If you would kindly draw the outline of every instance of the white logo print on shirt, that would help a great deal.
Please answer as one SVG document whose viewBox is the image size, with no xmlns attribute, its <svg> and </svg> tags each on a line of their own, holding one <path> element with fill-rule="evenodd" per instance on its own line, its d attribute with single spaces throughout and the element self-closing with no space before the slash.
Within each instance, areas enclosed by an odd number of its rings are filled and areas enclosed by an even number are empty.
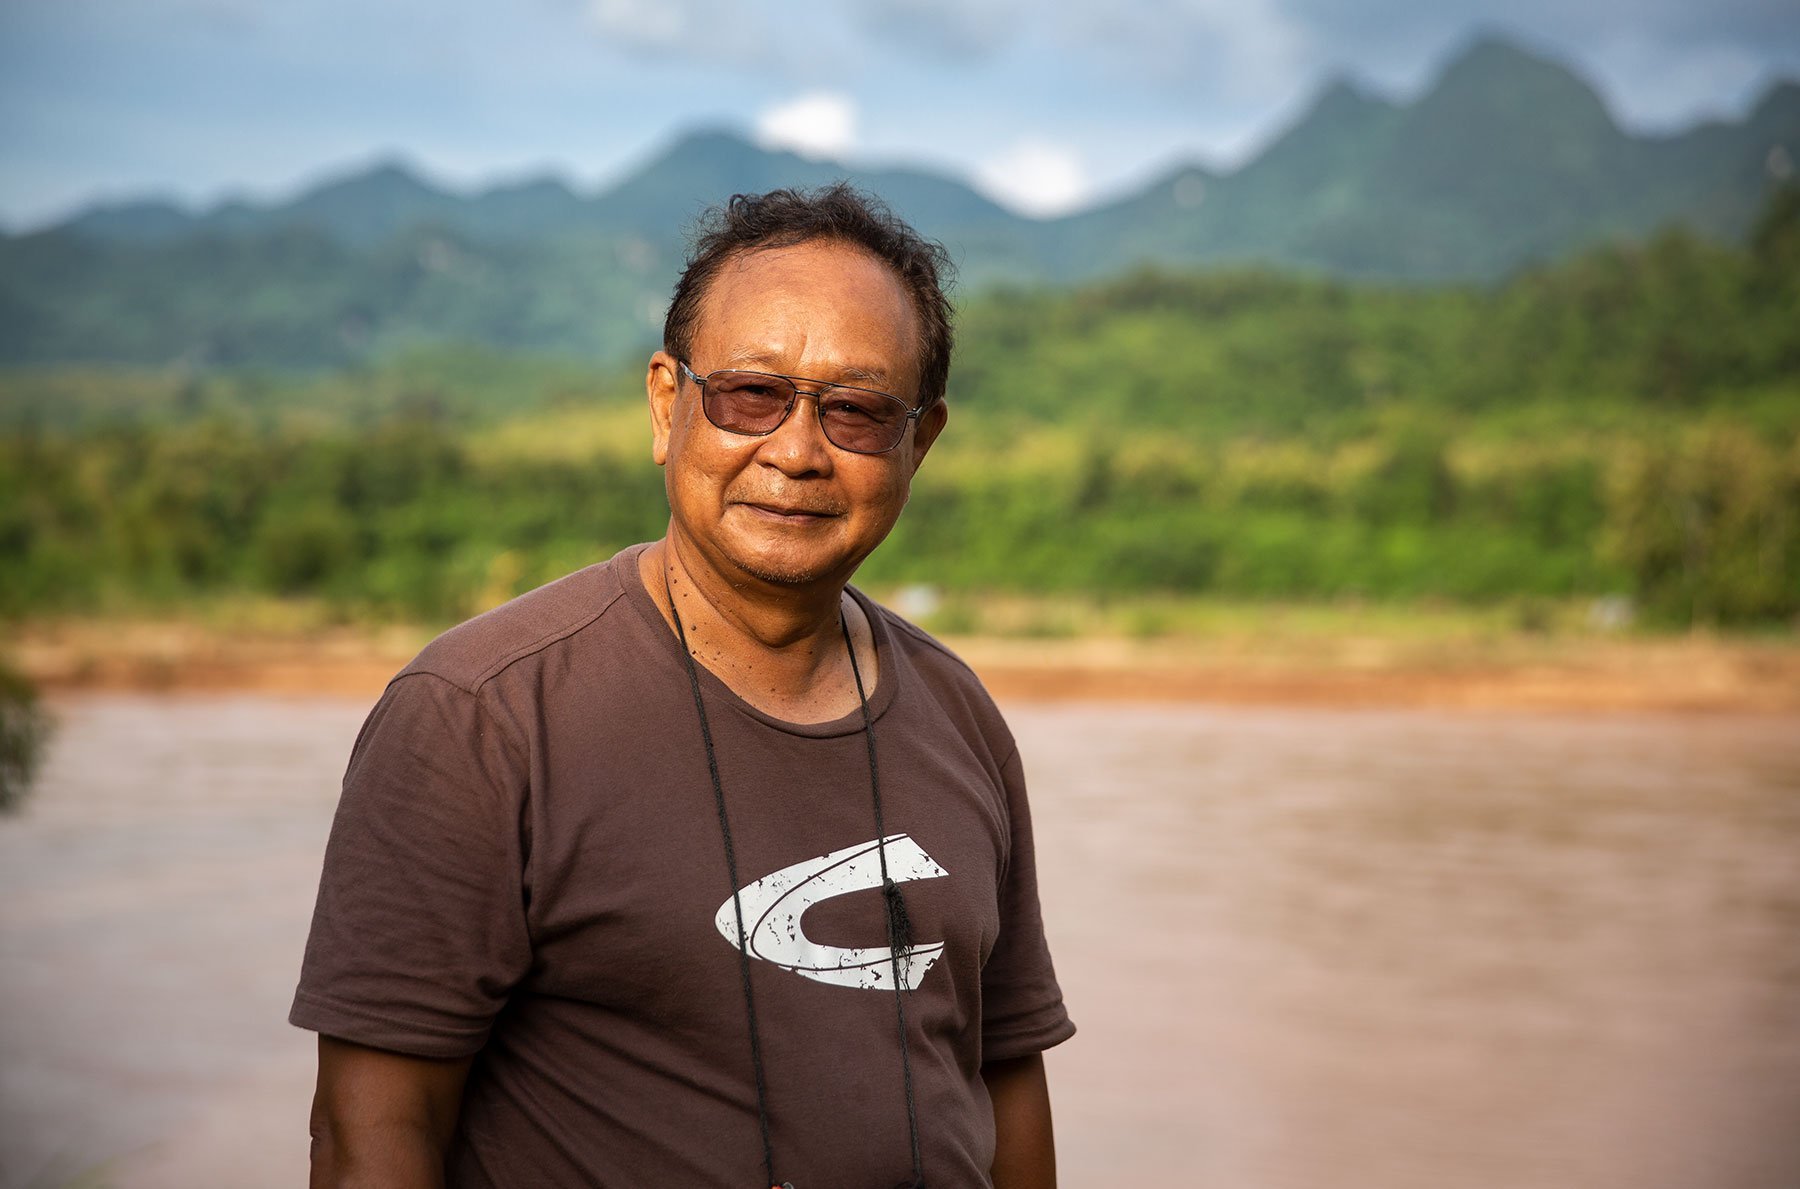
<svg viewBox="0 0 1800 1189">
<path fill-rule="evenodd" d="M 848 948 L 818 944 L 806 936 L 801 919 L 807 908 L 826 899 L 882 886 L 881 859 L 877 841 L 872 840 L 794 864 L 756 880 L 739 890 L 748 954 L 815 981 L 860 989 L 891 990 L 893 985 L 893 952 L 890 946 Z M 896 883 L 944 877 L 948 875 L 908 834 L 900 833 L 884 838 L 889 875 Z M 914 991 L 945 947 L 941 942 L 912 945 L 900 955 L 902 988 Z M 714 917 L 718 930 L 735 947 L 738 943 L 738 924 L 733 898 L 727 897 Z"/>
</svg>

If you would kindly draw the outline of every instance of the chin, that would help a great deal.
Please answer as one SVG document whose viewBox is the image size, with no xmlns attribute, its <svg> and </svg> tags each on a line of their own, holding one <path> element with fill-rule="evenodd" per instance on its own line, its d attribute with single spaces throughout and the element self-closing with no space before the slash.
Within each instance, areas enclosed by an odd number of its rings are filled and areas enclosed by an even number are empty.
<svg viewBox="0 0 1800 1189">
<path fill-rule="evenodd" d="M 750 548 L 729 551 L 729 559 L 746 575 L 770 585 L 796 588 L 812 586 L 835 579 L 847 580 L 861 562 L 862 556 L 848 557 L 834 549 L 776 548 Z"/>
<path fill-rule="evenodd" d="M 740 568 L 750 576 L 770 585 L 797 587 L 811 586 L 828 576 L 830 571 L 822 567 L 806 567 L 798 565 L 784 565 L 759 561 L 753 561 L 746 563 L 740 562 Z"/>
<path fill-rule="evenodd" d="M 728 520 L 722 527 L 727 530 L 714 536 L 713 555 L 717 562 L 734 569 L 749 579 L 775 587 L 798 588 L 816 587 L 825 582 L 846 582 L 877 544 L 842 521 L 800 529 L 778 529 L 752 522 L 746 525 Z"/>
<path fill-rule="evenodd" d="M 774 553 L 742 556 L 732 559 L 743 572 L 758 580 L 772 585 L 798 587 L 811 586 L 842 572 L 841 559 L 812 558 Z"/>
</svg>

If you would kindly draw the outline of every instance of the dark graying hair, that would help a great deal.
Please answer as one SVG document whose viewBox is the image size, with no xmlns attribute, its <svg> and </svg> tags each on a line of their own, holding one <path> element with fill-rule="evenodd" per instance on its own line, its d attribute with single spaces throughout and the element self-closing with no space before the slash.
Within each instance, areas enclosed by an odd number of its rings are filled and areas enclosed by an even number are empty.
<svg viewBox="0 0 1800 1189">
<path fill-rule="evenodd" d="M 664 321 L 663 350 L 688 362 L 704 294 L 715 276 L 730 259 L 744 253 L 820 241 L 835 241 L 864 249 L 892 269 L 909 294 L 919 320 L 921 343 L 919 406 L 925 407 L 944 397 L 952 348 L 951 306 L 945 293 L 954 267 L 946 250 L 897 217 L 883 201 L 841 182 L 815 190 L 780 189 L 756 195 L 739 194 L 703 215 L 694 230 L 692 248 Z"/>
</svg>

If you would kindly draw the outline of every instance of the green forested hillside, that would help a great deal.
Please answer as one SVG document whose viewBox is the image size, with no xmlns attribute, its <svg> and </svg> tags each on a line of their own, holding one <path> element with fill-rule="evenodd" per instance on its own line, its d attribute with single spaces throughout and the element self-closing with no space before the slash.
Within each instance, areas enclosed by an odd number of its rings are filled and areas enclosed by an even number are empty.
<svg viewBox="0 0 1800 1189">
<path fill-rule="evenodd" d="M 1534 270 L 1497 287 L 1391 288 L 1251 273 L 1139 273 L 1085 288 L 996 290 L 964 304 L 948 434 L 926 464 L 896 538 L 865 567 L 867 585 L 929 582 L 951 591 L 1062 591 L 1108 596 L 1157 592 L 1307 600 L 1434 600 L 1486 604 L 1628 595 L 1653 623 L 1776 624 L 1800 610 L 1800 203 L 1796 189 L 1778 192 L 1747 247 L 1721 246 L 1678 231 Z M 638 359 L 613 367 L 463 350 L 399 353 L 383 364 L 312 375 L 210 370 L 16 370 L 0 376 L 0 598 L 8 615 L 141 610 L 238 596 L 303 598 L 341 617 L 451 619 L 662 529 L 660 475 L 648 461 Z"/>
</svg>

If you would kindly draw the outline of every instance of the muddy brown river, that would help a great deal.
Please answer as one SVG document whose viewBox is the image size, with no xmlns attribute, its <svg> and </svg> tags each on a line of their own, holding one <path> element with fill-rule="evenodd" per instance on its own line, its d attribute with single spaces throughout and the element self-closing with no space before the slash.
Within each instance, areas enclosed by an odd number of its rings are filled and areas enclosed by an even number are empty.
<svg viewBox="0 0 1800 1189">
<path fill-rule="evenodd" d="M 1774 1189 L 1800 1187 L 1800 720 L 1773 717 L 1588 716 L 1015 703 L 1008 712 L 1029 761 L 1051 943 L 1080 1035 L 1049 1055 L 1063 1185 L 1195 1186 L 1213 1189 Z M 284 1024 L 339 774 L 366 701 L 99 694 L 57 702 L 62 727 L 39 789 L 23 815 L 0 821 L 0 1187 L 254 1187 L 303 1185 L 312 1039 Z"/>
</svg>

